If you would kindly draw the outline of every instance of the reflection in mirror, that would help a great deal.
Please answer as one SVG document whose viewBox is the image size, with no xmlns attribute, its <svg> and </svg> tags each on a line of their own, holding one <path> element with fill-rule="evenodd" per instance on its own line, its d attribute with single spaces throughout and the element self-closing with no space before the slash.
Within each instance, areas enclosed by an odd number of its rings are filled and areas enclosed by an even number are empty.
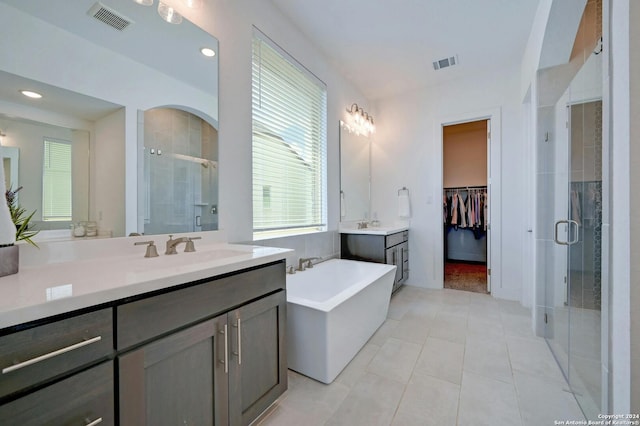
<svg viewBox="0 0 640 426">
<path fill-rule="evenodd" d="M 370 141 L 367 137 L 350 132 L 346 124 L 340 121 L 340 189 L 341 193 L 340 204 L 341 209 L 340 216 L 340 221 L 349 221 L 368 220 L 370 215 Z"/>
<path fill-rule="evenodd" d="M 131 23 L 119 31 L 88 13 L 97 2 L 93 0 L 0 0 L 0 39 L 8 42 L 0 44 L 0 56 L 12 60 L 0 61 L 0 83 L 9 83 L 5 89 L 0 88 L 0 113 L 26 117 L 11 111 L 22 111 L 25 107 L 12 107 L 23 84 L 3 77 L 10 75 L 23 77 L 36 84 L 45 84 L 53 90 L 99 98 L 116 107 L 109 116 L 96 121 L 94 128 L 76 124 L 78 120 L 67 120 L 63 123 L 40 119 L 40 112 L 30 115 L 28 119 L 71 129 L 83 129 L 89 131 L 91 165 L 88 217 L 114 236 L 124 236 L 133 232 L 169 232 L 174 224 L 157 221 L 152 228 L 146 229 L 141 224 L 139 206 L 144 205 L 144 193 L 137 193 L 145 173 L 136 167 L 143 165 L 143 152 L 138 150 L 137 111 L 144 111 L 159 106 L 175 106 L 186 111 L 199 111 L 214 128 L 218 129 L 218 40 L 184 18 L 178 26 L 163 21 L 154 8 L 146 7 L 129 0 L 104 0 L 102 4 Z M 77 97 L 46 97 L 31 101 L 30 108 L 48 111 L 49 115 L 69 115 L 66 107 L 81 111 L 87 109 L 84 103 L 76 103 Z M 214 218 L 203 215 L 199 218 L 203 230 L 216 227 Z M 210 47 L 215 54 L 211 57 L 201 54 L 202 47 Z M 109 143 L 93 145 L 99 136 Z M 209 216 L 213 203 L 207 200 Z M 217 185 L 217 178 L 211 178 L 211 185 Z M 209 158 L 199 154 L 193 157 Z M 96 120 L 83 118 L 83 122 Z M 211 191 L 217 195 L 217 187 Z"/>
<path fill-rule="evenodd" d="M 155 108 L 144 112 L 143 118 L 144 138 L 144 173 L 143 188 L 141 189 L 143 204 L 139 210 L 142 214 L 139 229 L 143 229 L 145 234 L 172 233 L 218 230 L 218 165 L 217 158 L 218 132 L 211 124 L 194 114 L 174 108 Z"/>
<path fill-rule="evenodd" d="M 36 211 L 33 219 L 34 229 L 42 231 L 69 229 L 72 222 L 98 220 L 99 211 L 90 194 L 99 191 L 107 197 L 110 190 L 121 191 L 121 187 L 109 189 L 109 180 L 104 180 L 100 186 L 95 179 L 96 168 L 93 162 L 106 148 L 113 155 L 124 152 L 124 134 L 114 132 L 114 117 L 121 117 L 122 106 L 110 103 L 0 71 L 0 121 L 5 169 L 7 187 L 24 187 L 18 194 L 19 204 L 29 212 Z M 28 88 L 42 94 L 43 98 L 35 107 L 32 101 L 20 94 L 16 87 Z M 110 220 L 103 222 L 103 236 L 111 235 L 116 224 Z M 119 220 L 124 234 L 124 214 Z M 41 232 L 36 239 L 44 239 L 47 233 Z"/>
</svg>

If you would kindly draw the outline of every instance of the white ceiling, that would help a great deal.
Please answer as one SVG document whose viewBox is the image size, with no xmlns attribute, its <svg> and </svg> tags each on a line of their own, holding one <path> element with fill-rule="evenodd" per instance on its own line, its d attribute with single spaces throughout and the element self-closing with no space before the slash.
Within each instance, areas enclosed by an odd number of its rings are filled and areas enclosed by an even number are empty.
<svg viewBox="0 0 640 426">
<path fill-rule="evenodd" d="M 350 80 L 369 99 L 378 99 L 482 72 L 487 73 L 500 68 L 520 65 L 539 0 L 398 0 L 394 1 L 336 0 L 311 1 L 291 0 L 271 0 L 288 18 L 324 52 L 338 70 Z M 459 65 L 435 71 L 431 62 L 451 55 L 458 55 Z"/>
</svg>

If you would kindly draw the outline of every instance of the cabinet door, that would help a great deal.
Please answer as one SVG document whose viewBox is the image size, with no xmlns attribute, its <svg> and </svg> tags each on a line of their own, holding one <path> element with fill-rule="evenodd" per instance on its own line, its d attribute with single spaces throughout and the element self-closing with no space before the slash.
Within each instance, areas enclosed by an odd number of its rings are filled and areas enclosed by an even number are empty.
<svg viewBox="0 0 640 426">
<path fill-rule="evenodd" d="M 79 425 L 114 425 L 114 383 L 113 362 L 109 361 L 74 375 L 68 378 L 8 403 L 0 406 L 0 424 L 25 426 L 56 425 L 64 426 Z"/>
<path fill-rule="evenodd" d="M 396 269 L 394 283 L 394 290 L 395 290 L 397 283 L 401 280 L 402 276 L 402 264 L 401 253 L 399 250 L 399 246 L 396 246 L 386 249 L 386 263 L 391 265 L 395 265 Z"/>
<path fill-rule="evenodd" d="M 226 314 L 172 334 L 119 357 L 119 379 L 120 424 L 124 426 L 129 425 L 228 425 L 228 347 Z"/>
<path fill-rule="evenodd" d="M 247 425 L 274 402 L 287 389 L 287 372 L 285 335 L 286 319 L 286 291 L 280 291 L 241 307 L 228 313 L 231 347 L 229 395 L 230 404 L 229 409 L 230 425 Z"/>
</svg>

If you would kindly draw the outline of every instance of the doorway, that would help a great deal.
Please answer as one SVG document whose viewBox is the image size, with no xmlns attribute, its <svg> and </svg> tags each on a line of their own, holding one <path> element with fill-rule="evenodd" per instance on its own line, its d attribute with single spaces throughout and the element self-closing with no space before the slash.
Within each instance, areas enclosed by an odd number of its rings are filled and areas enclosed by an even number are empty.
<svg viewBox="0 0 640 426">
<path fill-rule="evenodd" d="M 444 288 L 454 289 L 482 293 L 490 293 L 489 242 L 490 225 L 489 224 L 488 153 L 490 130 L 490 120 L 485 119 L 457 124 L 443 126 L 443 218 Z"/>
</svg>

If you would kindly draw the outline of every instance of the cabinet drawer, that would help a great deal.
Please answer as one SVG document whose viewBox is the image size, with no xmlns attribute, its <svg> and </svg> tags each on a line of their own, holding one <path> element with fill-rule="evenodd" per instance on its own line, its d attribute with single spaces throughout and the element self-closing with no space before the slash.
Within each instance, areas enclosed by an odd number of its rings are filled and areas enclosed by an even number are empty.
<svg viewBox="0 0 640 426">
<path fill-rule="evenodd" d="M 110 355 L 113 351 L 112 309 L 108 308 L 16 332 L 0 337 L 0 398 L 32 385 L 36 384 Z"/>
<path fill-rule="evenodd" d="M 181 289 L 117 306 L 117 349 L 121 350 L 174 330 L 230 310 L 255 298 L 286 287 L 285 266 L 284 261 L 271 265 Z"/>
<path fill-rule="evenodd" d="M 0 406 L 0 424 L 5 425 L 35 426 L 46 425 L 96 425 L 105 426 L 114 424 L 114 385 L 113 362 L 109 361 L 18 399 L 4 405 Z"/>
<path fill-rule="evenodd" d="M 409 234 L 405 231 L 406 232 L 400 232 L 386 236 L 386 245 L 385 243 L 386 248 L 392 247 L 405 241 L 407 241 L 408 235 Z"/>
</svg>

